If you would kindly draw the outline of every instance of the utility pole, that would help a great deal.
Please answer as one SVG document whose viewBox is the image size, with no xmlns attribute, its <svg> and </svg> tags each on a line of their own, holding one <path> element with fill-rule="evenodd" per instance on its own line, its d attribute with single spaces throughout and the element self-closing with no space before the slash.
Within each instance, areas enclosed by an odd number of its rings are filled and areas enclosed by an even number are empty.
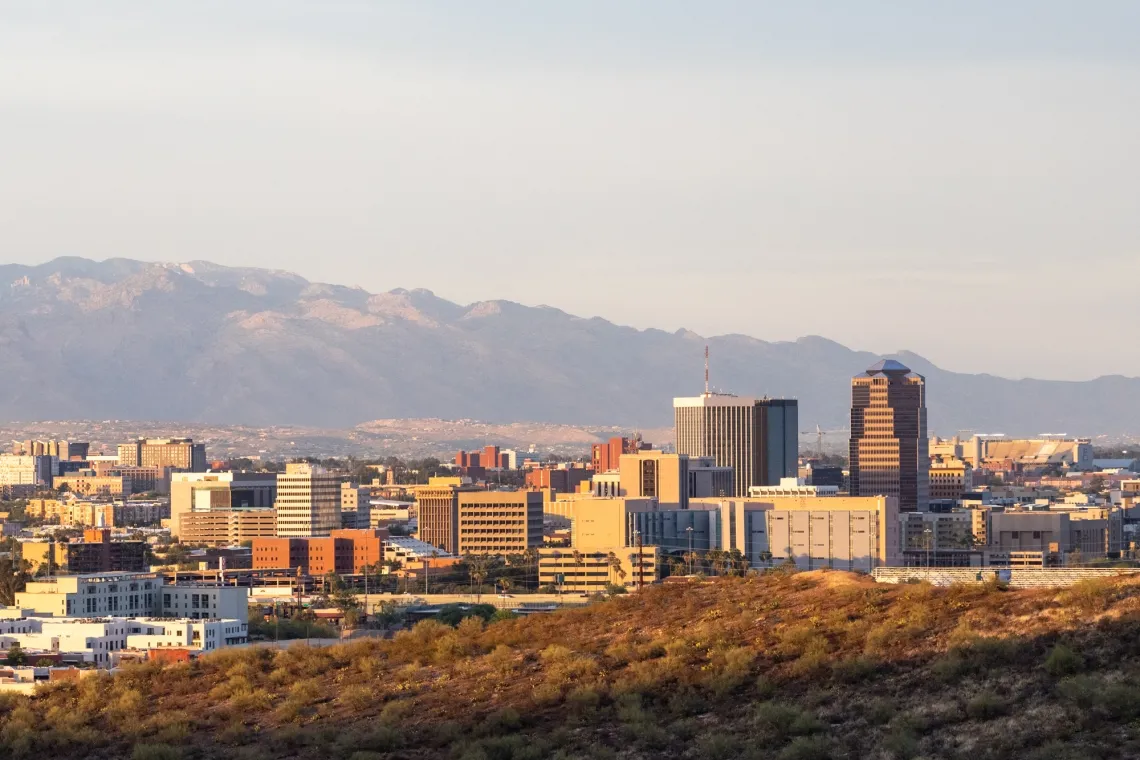
<svg viewBox="0 0 1140 760">
<path fill-rule="evenodd" d="M 637 530 L 635 534 L 637 545 L 638 582 L 637 588 L 640 593 L 643 587 L 643 558 L 642 554 L 643 544 L 641 531 Z"/>
<path fill-rule="evenodd" d="M 686 532 L 688 533 L 689 545 L 689 552 L 688 556 L 689 566 L 689 575 L 693 576 L 693 561 L 694 557 L 693 550 L 693 528 L 691 525 L 686 528 Z"/>
</svg>

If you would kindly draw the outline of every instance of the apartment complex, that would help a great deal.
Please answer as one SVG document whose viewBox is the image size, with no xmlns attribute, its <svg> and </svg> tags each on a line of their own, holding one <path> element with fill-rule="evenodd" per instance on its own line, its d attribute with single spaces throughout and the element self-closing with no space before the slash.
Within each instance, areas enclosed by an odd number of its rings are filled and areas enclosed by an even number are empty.
<svg viewBox="0 0 1140 760">
<path fill-rule="evenodd" d="M 328 536 L 332 531 L 340 529 L 340 518 L 341 482 L 339 477 L 329 473 L 319 466 L 305 463 L 291 463 L 286 466 L 286 472 L 277 474 L 277 486 L 275 506 L 277 514 L 277 535 L 281 537 L 315 537 Z"/>
<path fill-rule="evenodd" d="M 136 466 L 160 468 L 172 468 L 192 472 L 203 472 L 207 470 L 207 462 L 204 444 L 195 444 L 191 438 L 150 439 L 140 438 L 133 442 L 121 444 L 117 448 L 119 464 L 125 466 Z"/>
<path fill-rule="evenodd" d="M 850 493 L 856 496 L 889 496 L 897 498 L 901 512 L 923 510 L 929 499 L 929 463 L 924 379 L 896 360 L 883 360 L 852 380 L 851 435 L 849 451 Z"/>
<path fill-rule="evenodd" d="M 59 617 L 105 615 L 177 617 L 247 619 L 249 591 L 247 587 L 179 583 L 167 585 L 158 573 L 131 573 L 127 572 L 59 576 L 27 582 L 26 590 L 16 594 L 15 606 L 38 614 Z"/>
<path fill-rule="evenodd" d="M 734 486 L 729 496 L 745 496 L 750 486 L 778 484 L 783 477 L 796 477 L 798 465 L 798 402 L 790 399 L 758 399 L 706 392 L 699 397 L 674 399 L 676 446 L 677 453 L 695 457 L 710 457 L 718 466 L 733 468 Z"/>
</svg>

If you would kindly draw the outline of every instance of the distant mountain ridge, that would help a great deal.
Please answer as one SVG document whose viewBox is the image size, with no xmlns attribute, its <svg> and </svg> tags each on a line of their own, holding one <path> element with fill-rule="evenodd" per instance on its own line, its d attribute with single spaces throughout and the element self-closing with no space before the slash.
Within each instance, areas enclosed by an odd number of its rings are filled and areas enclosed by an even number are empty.
<svg viewBox="0 0 1140 760">
<path fill-rule="evenodd" d="M 707 342 L 713 357 L 713 383 L 718 389 L 745 395 L 789 396 L 800 399 L 802 427 L 838 428 L 846 425 L 850 377 L 882 358 L 813 335 L 793 342 L 767 342 L 740 334 L 704 338 L 689 331 L 639 330 L 542 306 L 530 307 L 504 300 L 458 305 L 421 289 L 372 294 L 359 288 L 313 283 L 289 272 L 223 266 L 203 261 L 164 265 L 117 258 L 101 262 L 68 256 L 38 266 L 0 265 L 0 357 L 8 383 L 0 402 L 0 418 L 9 420 L 118 418 L 348 427 L 371 419 L 425 417 L 652 426 L 671 424 L 671 398 L 700 392 L 703 348 Z M 927 377 L 930 430 L 948 434 L 960 429 L 1008 433 L 1131 434 L 1140 432 L 1140 379 L 1109 376 L 1086 382 L 1020 380 L 947 372 L 911 352 L 890 355 Z"/>
</svg>

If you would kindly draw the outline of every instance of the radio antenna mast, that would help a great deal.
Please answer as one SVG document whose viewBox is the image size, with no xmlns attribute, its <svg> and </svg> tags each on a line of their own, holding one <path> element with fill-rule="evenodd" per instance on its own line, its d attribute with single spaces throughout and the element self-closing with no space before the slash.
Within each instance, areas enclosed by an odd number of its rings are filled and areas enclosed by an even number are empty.
<svg viewBox="0 0 1140 760">
<path fill-rule="evenodd" d="M 704 357 L 705 361 L 704 372 L 705 386 L 704 393 L 705 397 L 710 396 L 709 377 L 709 351 L 708 346 L 706 343 Z"/>
</svg>

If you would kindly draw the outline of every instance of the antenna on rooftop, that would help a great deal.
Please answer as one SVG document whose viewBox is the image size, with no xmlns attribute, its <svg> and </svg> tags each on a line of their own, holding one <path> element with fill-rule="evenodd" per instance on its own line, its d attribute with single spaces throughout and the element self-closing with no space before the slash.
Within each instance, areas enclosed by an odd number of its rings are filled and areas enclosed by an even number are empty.
<svg viewBox="0 0 1140 760">
<path fill-rule="evenodd" d="M 706 397 L 710 395 L 709 376 L 709 349 L 706 343 L 704 355 L 705 363 L 704 369 L 705 383 L 704 394 Z"/>
</svg>

